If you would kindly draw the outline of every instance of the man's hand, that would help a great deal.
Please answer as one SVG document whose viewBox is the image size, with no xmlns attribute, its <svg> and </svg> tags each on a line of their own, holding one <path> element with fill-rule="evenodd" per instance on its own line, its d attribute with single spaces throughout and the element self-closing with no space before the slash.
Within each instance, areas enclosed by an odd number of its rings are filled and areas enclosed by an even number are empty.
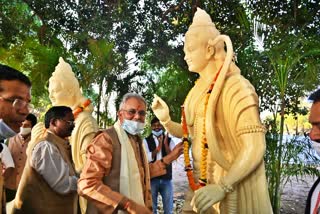
<svg viewBox="0 0 320 214">
<path fill-rule="evenodd" d="M 146 207 L 138 204 L 131 200 L 130 199 L 129 205 L 126 211 L 131 214 L 152 214 L 152 212 Z"/>
<path fill-rule="evenodd" d="M 154 100 L 153 98 L 152 106 L 151 106 L 154 113 L 158 119 L 162 122 L 166 122 L 170 120 L 169 109 L 167 105 L 159 96 L 155 95 L 154 96 Z"/>
<path fill-rule="evenodd" d="M 170 154 L 172 153 L 174 160 L 175 160 L 183 153 L 184 149 L 183 142 L 181 142 L 177 144 L 171 152 Z"/>
<path fill-rule="evenodd" d="M 216 184 L 210 184 L 206 186 L 201 188 L 196 191 L 195 192 L 194 198 L 193 200 L 194 204 L 192 203 L 191 205 L 196 207 L 197 211 L 201 214 L 207 213 L 205 212 L 216 203 L 220 201 L 225 198 L 226 194 L 225 192 L 220 185 Z"/>
<path fill-rule="evenodd" d="M 178 158 L 183 152 L 183 142 L 179 142 L 181 143 L 178 143 L 170 153 L 164 157 L 163 158 L 163 162 L 167 165 L 169 164 Z"/>
</svg>

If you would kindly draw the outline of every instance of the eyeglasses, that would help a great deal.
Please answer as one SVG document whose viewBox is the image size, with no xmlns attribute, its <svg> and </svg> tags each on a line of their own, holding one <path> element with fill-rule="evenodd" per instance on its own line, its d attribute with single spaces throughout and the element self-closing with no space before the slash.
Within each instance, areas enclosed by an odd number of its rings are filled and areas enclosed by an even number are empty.
<svg viewBox="0 0 320 214">
<path fill-rule="evenodd" d="M 144 117 L 146 116 L 146 111 L 142 110 L 138 111 L 134 109 L 128 109 L 130 110 L 123 109 L 122 110 L 127 112 L 131 117 L 136 115 L 138 113 L 139 116 Z"/>
<path fill-rule="evenodd" d="M 66 122 L 66 124 L 67 122 L 69 126 L 74 126 L 75 125 L 75 121 L 70 121 L 63 119 L 59 119 Z"/>
<path fill-rule="evenodd" d="M 34 107 L 33 106 L 33 105 L 28 102 L 18 98 L 14 99 L 5 98 L 0 96 L 0 99 L 4 100 L 4 101 L 12 103 L 12 106 L 16 109 L 21 109 L 25 107 L 27 107 L 30 112 Z"/>
</svg>

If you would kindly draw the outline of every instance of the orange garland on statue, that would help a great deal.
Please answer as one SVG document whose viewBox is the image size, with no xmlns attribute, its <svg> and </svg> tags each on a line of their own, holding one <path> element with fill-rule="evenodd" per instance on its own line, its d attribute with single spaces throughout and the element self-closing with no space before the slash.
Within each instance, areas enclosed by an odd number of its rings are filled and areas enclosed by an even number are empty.
<svg viewBox="0 0 320 214">
<path fill-rule="evenodd" d="M 185 113 L 184 108 L 184 106 L 181 107 L 182 113 L 182 125 L 183 133 L 184 153 L 185 171 L 186 171 L 189 184 L 190 188 L 194 191 L 204 186 L 206 186 L 207 182 L 207 162 L 208 146 L 206 136 L 206 128 L 205 123 L 208 101 L 210 96 L 213 89 L 215 83 L 219 75 L 222 68 L 222 66 L 221 66 L 206 94 L 204 106 L 204 113 L 203 124 L 201 140 L 201 152 L 200 173 L 200 177 L 198 183 L 194 182 L 193 171 L 190 161 L 189 152 L 188 130 L 187 126 Z"/>
<path fill-rule="evenodd" d="M 77 118 L 77 117 L 85 108 L 91 104 L 91 100 L 89 99 L 87 99 L 82 105 L 76 108 L 73 112 L 74 117 Z"/>
</svg>

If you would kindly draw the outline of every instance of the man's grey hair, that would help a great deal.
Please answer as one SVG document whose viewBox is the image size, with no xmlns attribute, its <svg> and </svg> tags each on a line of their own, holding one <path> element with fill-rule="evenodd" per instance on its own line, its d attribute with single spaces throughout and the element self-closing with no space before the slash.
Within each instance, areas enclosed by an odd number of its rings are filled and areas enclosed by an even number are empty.
<svg viewBox="0 0 320 214">
<path fill-rule="evenodd" d="M 121 110 L 128 99 L 129 100 L 130 98 L 134 98 L 141 101 L 145 104 L 146 107 L 147 105 L 145 100 L 141 95 L 134 93 L 126 93 L 123 97 L 119 107 L 119 110 Z"/>
</svg>

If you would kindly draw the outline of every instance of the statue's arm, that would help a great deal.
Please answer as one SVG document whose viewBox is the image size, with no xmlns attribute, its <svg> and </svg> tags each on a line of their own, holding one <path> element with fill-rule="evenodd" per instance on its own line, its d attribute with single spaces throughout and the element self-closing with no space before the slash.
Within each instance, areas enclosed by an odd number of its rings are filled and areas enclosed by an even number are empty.
<svg viewBox="0 0 320 214">
<path fill-rule="evenodd" d="M 182 138 L 183 136 L 182 125 L 179 123 L 170 120 L 165 122 L 160 121 L 161 123 L 168 132 L 172 135 L 178 138 Z"/>
<path fill-rule="evenodd" d="M 169 109 L 167 105 L 159 96 L 155 95 L 151 106 L 154 113 L 160 121 L 161 123 L 168 132 L 172 135 L 176 137 L 181 138 L 183 134 L 181 124 L 177 123 L 172 121 L 169 113 Z"/>
<path fill-rule="evenodd" d="M 223 179 L 223 183 L 227 186 L 232 186 L 240 182 L 244 178 L 256 169 L 257 166 L 262 162 L 266 147 L 265 138 L 265 134 L 263 125 L 261 124 L 258 112 L 258 106 L 252 106 L 248 108 L 241 114 L 237 124 L 237 133 L 238 139 L 242 145 L 241 148 L 227 173 Z"/>
</svg>

